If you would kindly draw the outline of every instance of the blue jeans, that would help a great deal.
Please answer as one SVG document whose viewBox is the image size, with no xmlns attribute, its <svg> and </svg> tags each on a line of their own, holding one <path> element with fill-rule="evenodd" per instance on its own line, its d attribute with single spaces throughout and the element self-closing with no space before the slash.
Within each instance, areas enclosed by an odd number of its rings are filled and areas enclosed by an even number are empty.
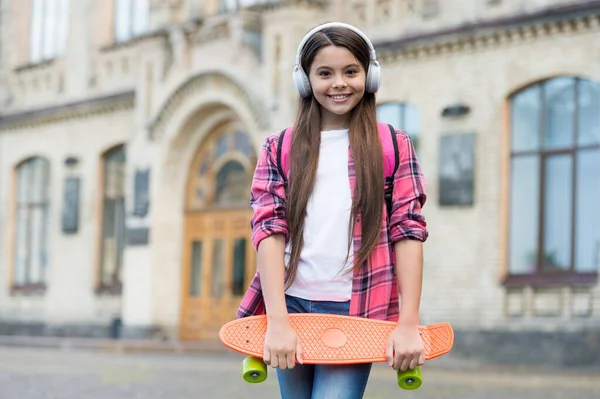
<svg viewBox="0 0 600 399">
<path fill-rule="evenodd" d="M 277 369 L 277 373 L 282 399 L 362 399 L 371 369 L 371 364 L 342 365 L 304 365 L 296 364 L 294 368 L 285 370 Z M 312 301 L 286 295 L 286 302 L 288 313 L 319 313 L 348 315 L 350 302 Z"/>
</svg>

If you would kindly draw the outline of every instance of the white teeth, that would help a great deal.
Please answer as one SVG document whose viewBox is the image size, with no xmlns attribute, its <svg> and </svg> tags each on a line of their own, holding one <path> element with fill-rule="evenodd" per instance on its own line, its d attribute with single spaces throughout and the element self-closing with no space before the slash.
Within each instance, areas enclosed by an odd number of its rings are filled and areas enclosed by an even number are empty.
<svg viewBox="0 0 600 399">
<path fill-rule="evenodd" d="M 342 100 L 347 98 L 349 96 L 345 95 L 341 95 L 337 96 L 331 96 L 333 99 L 338 100 Z"/>
</svg>

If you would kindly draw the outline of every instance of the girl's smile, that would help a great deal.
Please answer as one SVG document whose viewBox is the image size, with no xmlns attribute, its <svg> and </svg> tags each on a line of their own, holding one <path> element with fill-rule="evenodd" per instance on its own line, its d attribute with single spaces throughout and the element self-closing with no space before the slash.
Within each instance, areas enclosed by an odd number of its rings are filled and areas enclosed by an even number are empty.
<svg viewBox="0 0 600 399">
<path fill-rule="evenodd" d="M 347 101 L 351 95 L 352 94 L 345 94 L 343 95 L 328 95 L 329 98 L 333 101 L 337 103 L 342 103 Z"/>
</svg>

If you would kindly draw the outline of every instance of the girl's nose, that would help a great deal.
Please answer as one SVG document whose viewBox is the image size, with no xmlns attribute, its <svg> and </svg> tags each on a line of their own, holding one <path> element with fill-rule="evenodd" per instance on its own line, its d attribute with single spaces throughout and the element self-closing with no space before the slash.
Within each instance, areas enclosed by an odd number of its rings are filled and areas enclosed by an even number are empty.
<svg viewBox="0 0 600 399">
<path fill-rule="evenodd" d="M 342 87 L 346 87 L 346 83 L 343 77 L 344 76 L 336 76 L 333 86 L 335 88 Z"/>
</svg>

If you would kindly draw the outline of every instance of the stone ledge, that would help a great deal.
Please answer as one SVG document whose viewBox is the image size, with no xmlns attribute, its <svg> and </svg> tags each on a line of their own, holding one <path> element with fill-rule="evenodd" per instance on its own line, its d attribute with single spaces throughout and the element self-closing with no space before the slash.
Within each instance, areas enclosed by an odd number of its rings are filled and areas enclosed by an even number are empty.
<svg viewBox="0 0 600 399">
<path fill-rule="evenodd" d="M 600 369 L 600 328 L 571 332 L 505 331 L 456 331 L 453 354 L 466 359 L 476 359 L 483 362 L 499 364 L 541 365 L 559 368 L 564 367 L 579 367 Z"/>
<path fill-rule="evenodd" d="M 11 129 L 35 126 L 48 123 L 57 122 L 62 120 L 88 117 L 93 115 L 112 112 L 125 109 L 130 109 L 134 107 L 135 99 L 135 93 L 132 91 L 128 91 L 94 98 L 88 98 L 83 100 L 61 105 L 47 107 L 8 114 L 0 114 L 0 131 Z"/>
<path fill-rule="evenodd" d="M 50 337 L 6 336 L 0 336 L 0 347 L 7 347 L 41 349 L 84 350 L 111 352 L 156 352 L 189 353 L 226 352 L 230 350 L 224 346 L 218 340 L 210 340 L 194 342 L 166 341 L 143 339 L 116 339 L 72 338 Z"/>
</svg>

